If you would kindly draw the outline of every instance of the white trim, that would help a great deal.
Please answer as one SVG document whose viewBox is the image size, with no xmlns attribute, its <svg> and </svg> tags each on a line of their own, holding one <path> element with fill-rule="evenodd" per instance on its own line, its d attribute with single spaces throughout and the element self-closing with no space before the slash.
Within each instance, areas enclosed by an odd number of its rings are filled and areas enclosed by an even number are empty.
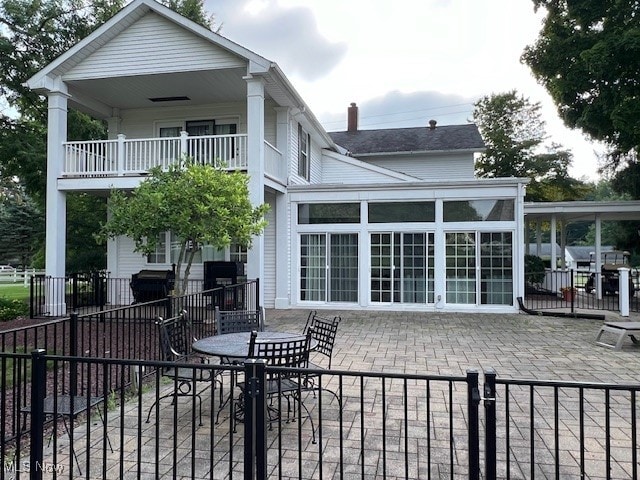
<svg viewBox="0 0 640 480">
<path fill-rule="evenodd" d="M 152 11 L 170 20 L 191 32 L 250 62 L 253 73 L 263 73 L 269 70 L 273 62 L 233 42 L 182 16 L 154 0 L 134 0 L 101 26 L 38 72 L 26 81 L 26 85 L 33 90 L 51 90 L 47 87 L 45 79 L 54 71 L 59 75 L 68 70 L 88 56 L 105 42 L 117 35 L 128 22 L 132 23 L 148 12 Z M 73 61 L 73 65 L 66 63 Z M 59 68 L 63 72 L 57 72 Z"/>
</svg>

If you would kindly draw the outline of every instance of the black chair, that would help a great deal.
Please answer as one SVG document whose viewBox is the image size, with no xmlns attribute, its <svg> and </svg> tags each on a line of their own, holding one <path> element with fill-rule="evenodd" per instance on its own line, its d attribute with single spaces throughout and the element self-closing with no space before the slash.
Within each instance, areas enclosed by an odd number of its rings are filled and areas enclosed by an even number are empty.
<svg viewBox="0 0 640 480">
<path fill-rule="evenodd" d="M 105 419 L 102 412 L 104 399 L 101 397 L 91 397 L 80 395 L 71 395 L 63 394 L 46 396 L 43 403 L 43 412 L 45 416 L 50 416 L 54 418 L 62 417 L 64 428 L 69 438 L 70 448 L 74 458 L 80 475 L 82 475 L 82 471 L 78 457 L 74 447 L 74 441 L 67 421 L 67 417 L 72 421 L 81 414 L 85 413 L 89 414 L 97 410 L 104 427 Z M 25 416 L 32 413 L 31 406 L 27 405 L 20 410 Z M 105 437 L 112 454 L 113 450 L 105 425 Z M 52 435 L 49 439 L 49 445 L 53 437 L 53 431 Z"/>
<path fill-rule="evenodd" d="M 216 306 L 214 312 L 214 317 L 216 328 L 216 335 L 245 332 L 260 331 L 264 331 L 264 314 L 262 309 L 250 310 L 238 310 L 222 311 Z M 219 416 L 231 397 L 227 397 L 223 402 L 223 383 L 221 375 L 220 380 L 220 402 L 216 418 L 216 424 L 219 424 Z M 233 359 L 220 357 L 220 365 L 229 365 L 237 363 L 237 359 Z M 237 372 L 231 372 L 234 376 L 232 385 L 237 383 Z"/>
<path fill-rule="evenodd" d="M 156 323 L 159 335 L 162 361 L 181 364 L 188 363 L 206 363 L 205 357 L 192 352 L 191 347 L 194 340 L 187 318 L 186 312 L 182 311 L 179 315 L 166 319 L 158 317 Z M 178 366 L 167 366 L 162 369 L 161 375 L 168 378 L 173 382 L 172 391 L 156 399 L 149 410 L 146 422 L 148 423 L 153 409 L 158 406 L 161 400 L 167 398 L 172 398 L 172 405 L 177 401 L 178 397 L 194 397 L 198 398 L 199 416 L 199 424 L 202 425 L 202 399 L 197 387 L 198 382 L 210 382 L 215 380 L 211 370 Z"/>
<path fill-rule="evenodd" d="M 305 369 L 308 365 L 308 361 L 313 329 L 308 329 L 307 334 L 286 339 L 261 341 L 257 331 L 252 332 L 249 344 L 248 358 L 265 360 L 267 366 L 280 367 L 289 367 L 293 369 Z M 273 423 L 283 418 L 281 408 L 281 396 L 287 403 L 286 422 L 295 421 L 295 412 L 291 417 L 291 402 L 300 405 L 305 411 L 310 421 L 313 435 L 312 442 L 316 444 L 315 427 L 310 412 L 302 400 L 301 395 L 305 390 L 302 381 L 305 375 L 299 371 L 280 370 L 276 372 L 268 372 L 266 380 L 265 396 L 269 404 L 268 410 L 268 421 L 271 429 Z M 238 385 L 241 391 L 236 412 L 236 421 L 241 420 L 244 409 L 245 382 L 239 382 Z"/>
<path fill-rule="evenodd" d="M 220 335 L 231 333 L 259 331 L 264 331 L 264 315 L 262 309 L 250 310 L 244 310 L 222 311 L 215 307 L 214 316 L 216 324 L 216 334 Z"/>
<path fill-rule="evenodd" d="M 311 354 L 312 356 L 308 364 L 309 370 L 324 370 L 331 369 L 333 349 L 341 317 L 337 316 L 330 318 L 319 316 L 316 311 L 312 311 L 309 315 L 304 330 L 305 333 L 312 331 L 312 338 L 317 341 L 317 345 Z M 304 384 L 306 389 L 315 391 L 320 390 L 319 381 L 320 374 L 313 373 L 305 376 Z M 329 392 L 339 401 L 338 395 L 333 391 L 323 386 L 322 390 Z"/>
</svg>

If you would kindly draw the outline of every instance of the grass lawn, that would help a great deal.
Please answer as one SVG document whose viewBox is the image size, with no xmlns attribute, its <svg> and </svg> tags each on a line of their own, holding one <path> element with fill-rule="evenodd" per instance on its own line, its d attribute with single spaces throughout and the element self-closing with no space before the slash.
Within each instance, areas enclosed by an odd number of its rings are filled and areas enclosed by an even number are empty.
<svg viewBox="0 0 640 480">
<path fill-rule="evenodd" d="M 25 287 L 21 284 L 0 284 L 0 297 L 4 297 L 10 299 L 17 299 L 27 301 L 29 300 L 29 293 L 30 291 L 29 287 Z"/>
</svg>

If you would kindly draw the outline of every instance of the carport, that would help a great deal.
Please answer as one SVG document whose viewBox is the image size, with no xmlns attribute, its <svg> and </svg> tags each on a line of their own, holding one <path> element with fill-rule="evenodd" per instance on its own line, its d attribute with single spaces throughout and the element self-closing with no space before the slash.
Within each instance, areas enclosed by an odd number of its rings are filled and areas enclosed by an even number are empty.
<svg viewBox="0 0 640 480">
<path fill-rule="evenodd" d="M 566 238 L 566 225 L 571 222 L 582 221 L 593 221 L 595 225 L 595 252 L 596 272 L 600 272 L 602 265 L 601 230 L 603 221 L 638 221 L 638 230 L 640 242 L 640 201 L 577 201 L 573 202 L 524 202 L 525 228 L 525 238 L 529 238 L 531 227 L 535 228 L 535 234 L 538 252 L 541 248 L 542 228 L 542 222 L 550 222 L 551 264 L 551 269 L 556 270 L 559 255 L 564 265 Z M 602 297 L 601 287 L 598 283 L 597 288 L 598 299 Z M 529 253 L 529 242 L 525 242 L 525 253 Z M 558 237 L 560 235 L 560 252 L 556 248 Z M 559 224 L 562 228 L 558 236 L 558 228 Z"/>
</svg>

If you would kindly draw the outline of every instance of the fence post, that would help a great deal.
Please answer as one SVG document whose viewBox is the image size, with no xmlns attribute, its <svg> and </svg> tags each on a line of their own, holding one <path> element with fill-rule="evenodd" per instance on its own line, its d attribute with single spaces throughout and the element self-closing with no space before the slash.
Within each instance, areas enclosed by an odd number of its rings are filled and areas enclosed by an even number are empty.
<svg viewBox="0 0 640 480">
<path fill-rule="evenodd" d="M 71 281 L 72 281 L 71 285 L 72 291 L 71 299 L 72 303 L 71 308 L 75 310 L 77 308 L 78 302 L 78 273 L 73 273 L 71 276 Z"/>
<path fill-rule="evenodd" d="M 246 384 L 244 394 L 244 480 L 250 480 L 267 478 L 266 467 L 267 448 L 266 443 L 266 405 L 265 396 L 266 374 L 266 360 L 254 359 L 247 359 L 244 364 Z"/>
<path fill-rule="evenodd" d="M 31 377 L 31 418 L 30 441 L 30 480 L 42 480 L 43 476 L 42 474 L 44 438 L 44 400 L 46 393 L 46 362 L 44 349 L 37 349 L 32 352 L 31 360 L 32 364 Z"/>
<path fill-rule="evenodd" d="M 469 435 L 468 439 L 469 459 L 469 480 L 480 480 L 479 441 L 479 411 L 480 396 L 478 379 L 479 375 L 478 371 L 474 369 L 469 369 L 466 371 L 467 377 L 468 396 L 468 401 L 467 405 L 468 409 Z"/>
<path fill-rule="evenodd" d="M 173 310 L 173 299 L 172 295 L 168 294 L 166 298 L 165 310 L 166 310 L 165 314 L 165 318 L 172 318 L 173 314 L 172 312 Z"/>
<path fill-rule="evenodd" d="M 70 333 L 69 337 L 70 345 L 69 355 L 72 357 L 78 357 L 78 316 L 77 312 L 72 312 L 70 316 Z M 77 394 L 77 380 L 78 374 L 77 370 L 78 366 L 75 358 L 70 361 L 69 382 L 69 394 L 73 399 Z"/>
<path fill-rule="evenodd" d="M 630 307 L 630 301 L 631 292 L 629 286 L 629 277 L 630 269 L 626 267 L 621 267 L 617 269 L 618 271 L 618 291 L 619 299 L 620 315 L 624 317 L 629 317 Z"/>
<path fill-rule="evenodd" d="M 258 312 L 261 308 L 260 301 L 260 279 L 256 277 L 255 282 L 255 299 L 256 309 Z"/>
<path fill-rule="evenodd" d="M 485 411 L 485 479 L 496 480 L 496 374 L 495 370 L 490 368 L 484 371 L 485 382 L 484 383 L 484 396 L 483 396 Z"/>
<path fill-rule="evenodd" d="M 571 299 L 571 313 L 575 313 L 575 300 L 577 296 L 577 291 L 575 287 L 574 274 L 574 270 L 570 268 L 570 277 Z"/>
<path fill-rule="evenodd" d="M 30 280 L 29 307 L 29 318 L 32 319 L 35 317 L 35 284 L 34 286 L 35 280 L 35 275 L 31 276 Z"/>
</svg>

